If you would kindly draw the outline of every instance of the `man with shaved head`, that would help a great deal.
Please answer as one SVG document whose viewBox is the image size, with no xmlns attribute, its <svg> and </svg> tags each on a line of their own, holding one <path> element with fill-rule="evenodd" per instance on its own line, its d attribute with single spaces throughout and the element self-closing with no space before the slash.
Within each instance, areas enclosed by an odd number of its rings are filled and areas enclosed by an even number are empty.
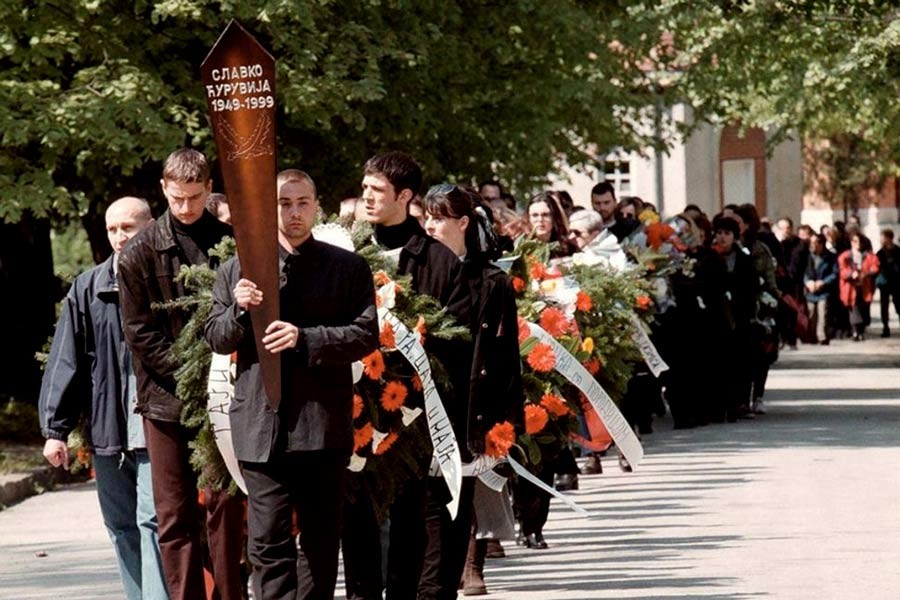
<svg viewBox="0 0 900 600">
<path fill-rule="evenodd" d="M 91 441 L 99 502 L 104 522 L 114 546 L 126 599 L 168 598 L 159 553 L 156 513 L 154 509 L 149 462 L 140 417 L 134 414 L 136 385 L 131 364 L 131 355 L 123 341 L 116 276 L 119 254 L 129 240 L 153 222 L 149 206 L 144 199 L 124 196 L 110 205 L 105 216 L 108 238 L 114 252 L 106 261 L 77 277 L 63 302 L 42 384 L 39 404 L 42 432 L 46 440 L 43 454 L 52 465 L 68 467 L 69 458 L 66 440 L 83 416 L 87 422 L 86 437 Z"/>
</svg>

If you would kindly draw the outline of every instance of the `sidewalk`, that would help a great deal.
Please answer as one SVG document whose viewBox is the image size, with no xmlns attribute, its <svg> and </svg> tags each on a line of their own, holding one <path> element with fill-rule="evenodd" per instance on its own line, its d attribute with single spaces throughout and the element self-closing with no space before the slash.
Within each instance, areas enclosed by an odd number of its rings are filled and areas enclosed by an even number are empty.
<svg viewBox="0 0 900 600">
<path fill-rule="evenodd" d="M 603 460 L 604 475 L 581 477 L 581 489 L 571 494 L 592 516 L 584 519 L 554 501 L 545 533 L 550 549 L 530 550 L 505 542 L 508 558 L 487 560 L 486 578 L 491 600 L 605 599 L 624 598 L 782 599 L 837 598 L 896 599 L 900 593 L 900 529 L 900 472 L 900 339 L 836 342 L 828 347 L 803 346 L 797 352 L 785 351 L 769 379 L 768 415 L 730 425 L 716 425 L 674 432 L 668 419 L 655 423 L 656 433 L 644 437 L 646 459 L 634 473 L 621 473 L 612 457 Z M 112 549 L 100 519 L 94 487 L 89 482 L 31 498 L 0 514 L 0 597 L 27 600 L 100 600 L 121 598 Z M 344 598 L 342 581 L 337 596 Z"/>
</svg>

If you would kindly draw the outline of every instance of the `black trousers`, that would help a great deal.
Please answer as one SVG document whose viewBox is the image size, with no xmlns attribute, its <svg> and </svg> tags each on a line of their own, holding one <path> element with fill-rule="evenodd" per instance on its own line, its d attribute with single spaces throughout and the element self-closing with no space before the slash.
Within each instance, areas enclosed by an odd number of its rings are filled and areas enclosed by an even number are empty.
<svg viewBox="0 0 900 600">
<path fill-rule="evenodd" d="M 518 479 L 513 486 L 514 510 L 517 518 L 520 522 L 522 528 L 521 533 L 526 536 L 535 533 L 541 533 L 548 518 L 551 498 L 550 494 L 523 479 Z M 549 486 L 553 486 L 554 471 L 556 471 L 555 460 L 544 460 L 536 476 Z"/>
<path fill-rule="evenodd" d="M 892 299 L 896 313 L 900 316 L 900 287 L 879 287 L 880 297 L 880 311 L 881 321 L 884 329 L 889 329 L 889 310 Z"/>
<path fill-rule="evenodd" d="M 473 521 L 475 477 L 463 477 L 456 520 L 451 518 L 446 505 L 450 498 L 449 491 L 442 477 L 428 477 L 426 485 L 424 520 L 425 520 L 426 542 L 422 571 L 418 587 L 418 600 L 452 600 L 456 598 L 465 563 Z"/>
<path fill-rule="evenodd" d="M 362 495 L 355 504 L 347 504 L 344 509 L 345 528 L 342 537 L 342 549 L 346 576 L 347 598 L 351 600 L 381 600 L 383 588 L 385 600 L 416 600 L 426 541 L 424 518 L 425 494 L 426 484 L 424 479 L 413 479 L 405 482 L 394 500 L 390 510 L 390 527 L 386 582 L 381 576 L 382 550 L 379 524 L 370 505 Z"/>
<path fill-rule="evenodd" d="M 347 462 L 346 452 L 337 450 L 280 453 L 265 463 L 242 462 L 241 466 L 248 491 L 248 555 L 254 567 L 253 584 L 255 597 L 267 600 L 286 599 L 333 599 L 335 590 L 338 562 L 343 494 L 343 480 Z M 300 531 L 299 553 L 292 531 L 292 517 L 295 510 Z"/>
</svg>

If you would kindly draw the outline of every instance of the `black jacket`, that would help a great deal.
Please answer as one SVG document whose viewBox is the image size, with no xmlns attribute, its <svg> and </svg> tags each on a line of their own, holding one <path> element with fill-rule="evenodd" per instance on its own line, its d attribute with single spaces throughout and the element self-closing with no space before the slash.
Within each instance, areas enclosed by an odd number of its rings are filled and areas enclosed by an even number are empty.
<svg viewBox="0 0 900 600">
<path fill-rule="evenodd" d="M 234 399 L 231 406 L 230 415 L 236 457 L 241 461 L 264 462 L 269 460 L 274 451 L 343 450 L 349 455 L 353 448 L 351 363 L 371 353 L 378 347 L 379 335 L 372 274 L 364 259 L 352 253 L 310 238 L 291 255 L 282 249 L 281 319 L 300 327 L 301 335 L 297 348 L 282 352 L 282 400 L 277 413 L 271 410 L 264 389 L 249 314 L 240 310 L 234 302 L 232 290 L 240 278 L 240 265 L 236 258 L 229 260 L 219 270 L 213 293 L 213 308 L 205 326 L 205 337 L 215 352 L 225 354 L 237 351 L 237 367 Z"/>
<path fill-rule="evenodd" d="M 485 435 L 496 422 L 508 421 L 521 430 L 524 400 L 518 338 L 518 323 L 515 293 L 509 278 L 500 268 L 477 261 L 467 261 L 464 265 L 464 278 L 468 286 L 472 303 L 472 318 L 469 324 L 472 335 L 472 361 L 469 373 L 468 404 L 465 416 L 465 439 L 471 453 L 483 453 L 485 448 Z"/>
<path fill-rule="evenodd" d="M 127 402 L 125 387 L 128 375 L 126 353 L 120 321 L 119 298 L 111 257 L 103 263 L 78 276 L 64 299 L 43 378 L 39 400 L 39 410 L 42 432 L 45 438 L 66 440 L 83 415 L 88 416 L 90 443 L 98 455 L 113 455 L 127 448 Z"/>
<path fill-rule="evenodd" d="M 174 281 L 182 266 L 191 264 L 176 240 L 170 213 L 167 209 L 156 222 L 132 238 L 119 255 L 119 282 L 124 336 L 134 356 L 134 368 L 137 379 L 138 394 L 136 411 L 149 418 L 165 421 L 180 421 L 182 402 L 175 394 L 175 373 L 178 367 L 169 357 L 171 347 L 191 315 L 185 310 L 164 311 L 152 309 L 153 304 L 169 301 L 186 295 L 183 285 Z M 205 225 L 214 233 L 208 237 L 217 240 L 233 234 L 231 228 L 215 219 L 210 213 L 204 213 Z"/>
<path fill-rule="evenodd" d="M 412 275 L 413 288 L 417 293 L 430 295 L 435 298 L 454 315 L 467 316 L 469 303 L 466 290 L 461 278 L 462 264 L 456 255 L 443 244 L 428 236 L 417 220 L 408 216 L 406 221 L 399 225 L 389 227 L 375 226 L 377 242 L 391 250 L 401 248 L 398 263 L 398 275 Z"/>
</svg>

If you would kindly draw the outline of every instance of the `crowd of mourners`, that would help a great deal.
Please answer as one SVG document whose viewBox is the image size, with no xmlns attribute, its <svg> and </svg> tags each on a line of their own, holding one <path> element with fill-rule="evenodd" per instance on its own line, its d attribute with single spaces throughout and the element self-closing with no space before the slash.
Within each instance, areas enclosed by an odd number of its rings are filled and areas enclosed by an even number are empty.
<svg viewBox="0 0 900 600">
<path fill-rule="evenodd" d="M 352 364 L 374 353 L 381 343 L 372 272 L 363 257 L 318 240 L 311 233 L 319 212 L 318 193 L 310 174 L 291 168 L 277 174 L 280 317 L 255 335 L 251 312 L 266 301 L 261 287 L 246 277 L 237 256 L 220 265 L 203 336 L 215 353 L 238 356 L 230 420 L 234 451 L 247 489 L 245 530 L 243 497 L 206 487 L 203 508 L 197 505 L 198 476 L 189 460 L 197 428 L 181 423 L 182 401 L 170 352 L 188 322 L 184 310 L 160 311 L 157 305 L 186 296 L 177 274 L 182 265 L 214 264 L 213 247 L 231 232 L 227 198 L 213 194 L 209 165 L 202 153 L 184 148 L 173 153 L 163 166 L 162 189 L 169 208 L 154 220 L 147 201 L 129 196 L 114 201 L 105 215 L 113 256 L 78 278 L 64 301 L 41 391 L 40 410 L 46 457 L 55 466 L 69 463 L 66 441 L 81 418 L 86 417 L 101 510 L 113 541 L 127 598 L 203 598 L 207 594 L 234 600 L 246 597 L 249 588 L 240 566 L 245 538 L 252 575 L 254 598 L 333 598 L 341 549 L 348 599 L 426 599 L 485 594 L 484 559 L 505 555 L 498 539 L 517 521 L 517 542 L 533 550 L 548 548 L 543 533 L 551 497 L 528 483 L 516 482 L 511 497 L 464 476 L 455 520 L 447 511 L 448 487 L 434 474 L 400 482 L 387 519 L 380 523 L 364 496 L 351 505 L 344 502 L 348 458 L 354 450 Z M 886 229 L 877 255 L 855 221 L 814 231 L 784 218 L 771 227 L 751 205 L 727 206 L 712 218 L 693 205 L 674 217 L 687 266 L 668 275 L 672 301 L 658 308 L 651 337 L 670 368 L 660 379 L 639 366 L 631 376 L 621 409 L 640 434 L 651 434 L 653 416 L 670 410 L 676 429 L 764 415 L 767 372 L 782 348 L 796 348 L 798 342 L 827 344 L 836 337 L 865 338 L 874 291 L 880 287 L 883 335 L 887 337 L 889 300 L 898 303 L 900 253 Z M 465 463 L 485 453 L 487 428 L 504 421 L 521 424 L 523 401 L 515 292 L 510 278 L 493 262 L 521 236 L 552 243 L 551 262 L 627 240 L 656 208 L 634 197 L 619 198 L 609 181 L 596 184 L 581 208 L 564 190 L 534 194 L 523 208 L 495 180 L 473 187 L 443 183 L 419 197 L 423 173 L 412 156 L 390 151 L 373 157 L 362 167 L 361 196 L 341 203 L 341 214 L 372 224 L 374 244 L 396 260 L 397 275 L 409 276 L 414 293 L 432 296 L 472 334 L 465 342 L 430 348 L 441 360 L 453 387 L 443 399 Z M 580 470 L 570 447 L 537 475 L 559 490 L 578 488 L 578 475 L 602 473 L 601 455 L 587 450 Z M 257 352 L 281 355 L 281 404 L 269 400 Z M 427 473 L 432 455 L 417 456 Z M 204 565 L 213 575 L 207 586 Z"/>
</svg>

